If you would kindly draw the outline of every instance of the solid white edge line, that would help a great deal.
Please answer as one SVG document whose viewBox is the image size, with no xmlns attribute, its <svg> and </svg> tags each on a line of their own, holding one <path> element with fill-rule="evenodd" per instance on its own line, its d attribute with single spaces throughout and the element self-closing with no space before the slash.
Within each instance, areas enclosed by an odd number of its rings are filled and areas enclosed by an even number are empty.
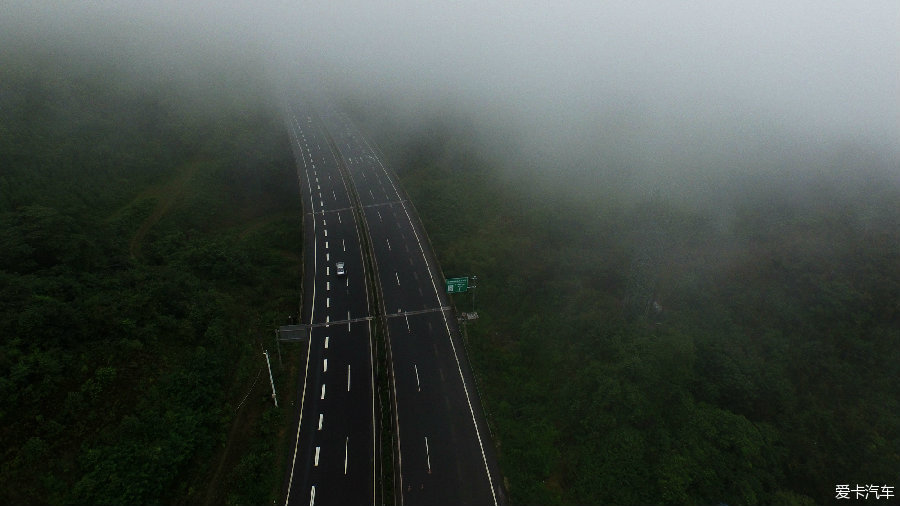
<svg viewBox="0 0 900 506">
<path fill-rule="evenodd" d="M 475 430 L 481 452 L 486 474 L 488 478 L 493 500 L 495 506 L 498 506 L 497 499 L 492 477 L 486 459 L 483 443 L 477 421 L 474 415 L 474 411 L 461 367 L 457 351 L 452 338 L 452 333 L 449 327 L 446 312 L 441 311 L 447 333 L 454 355 L 460 377 Z M 413 232 L 418 243 L 430 277 L 436 297 L 440 302 L 440 297 L 430 264 L 421 245 L 421 241 L 418 235 L 417 231 L 404 202 L 399 198 L 402 207 Z M 378 162 L 391 184 L 398 197 L 399 195 L 394 184 L 380 160 L 376 158 Z"/>
<path fill-rule="evenodd" d="M 306 371 L 304 377 L 304 385 L 301 397 L 301 404 L 300 415 L 298 423 L 296 436 L 295 445 L 290 474 L 288 488 L 285 501 L 285 506 L 288 506 L 290 495 L 296 462 L 299 444 L 299 438 L 301 430 L 302 419 L 307 382 L 309 359 L 309 353 L 312 339 L 308 341 L 307 359 L 306 364 Z"/>
<path fill-rule="evenodd" d="M 430 454 L 427 435 L 423 438 L 425 439 L 426 459 L 428 473 L 431 474 L 430 459 Z"/>
<path fill-rule="evenodd" d="M 445 311 L 441 311 L 447 333 L 453 352 L 459 374 L 463 387 L 471 417 L 478 441 L 486 474 L 488 478 L 493 500 L 495 506 L 499 506 L 497 500 L 492 477 L 486 459 L 486 455 L 484 451 L 484 447 L 477 421 L 475 418 L 470 396 L 461 367 L 458 355 L 449 325 L 448 319 Z M 431 273 L 427 259 L 423 252 L 423 257 L 429 270 L 429 274 L 432 278 L 432 283 L 436 296 L 440 300 L 436 284 Z"/>
<path fill-rule="evenodd" d="M 296 435 L 294 451 L 285 502 L 285 506 L 288 506 L 291 490 L 299 444 L 299 438 L 301 430 L 303 410 L 305 401 L 305 395 L 307 386 L 309 359 L 312 339 L 308 339 L 308 344 L 307 357 L 304 376 L 304 384 L 301 396 L 301 406 Z M 313 244 L 314 254 L 313 289 L 312 299 L 313 303 L 311 307 L 310 324 L 313 322 L 315 293 L 315 282 L 317 270 L 317 264 L 316 259 L 317 251 L 317 241 L 315 233 L 315 219 L 313 219 L 313 236 L 314 240 Z M 314 206 L 311 197 L 311 184 L 307 170 L 305 170 L 308 187 L 310 194 L 310 206 L 314 212 Z M 312 493 L 314 500 L 315 489 L 313 486 Z"/>
</svg>

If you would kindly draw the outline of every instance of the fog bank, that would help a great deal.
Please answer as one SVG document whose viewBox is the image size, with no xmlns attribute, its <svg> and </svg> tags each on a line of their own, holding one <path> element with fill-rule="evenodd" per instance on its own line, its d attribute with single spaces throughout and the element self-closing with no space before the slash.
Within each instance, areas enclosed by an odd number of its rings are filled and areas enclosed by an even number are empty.
<svg viewBox="0 0 900 506">
<path fill-rule="evenodd" d="M 153 2 L 27 2 L 9 1 L 0 25 L 10 39 L 47 40 L 102 58 L 121 58 L 131 65 L 143 58 L 150 70 L 166 64 L 189 70 L 192 63 L 212 60 L 262 73 L 274 87 L 300 93 L 316 89 L 378 103 L 380 108 L 412 119 L 445 114 L 472 118 L 489 145 L 494 134 L 517 159 L 512 162 L 555 177 L 575 173 L 617 173 L 632 186 L 753 171 L 782 176 L 795 170 L 814 170 L 833 153 L 859 152 L 900 175 L 900 30 L 900 5 L 893 1 L 849 2 L 779 1 L 731 2 L 574 1 L 563 3 L 454 2 L 426 3 L 409 1 L 267 2 L 263 5 L 232 1 Z"/>
</svg>

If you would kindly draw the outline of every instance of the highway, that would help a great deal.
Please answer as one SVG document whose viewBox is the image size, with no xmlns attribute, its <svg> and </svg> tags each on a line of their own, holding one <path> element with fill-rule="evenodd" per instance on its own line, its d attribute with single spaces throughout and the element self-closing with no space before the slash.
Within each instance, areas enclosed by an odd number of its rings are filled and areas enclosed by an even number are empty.
<svg viewBox="0 0 900 506">
<path fill-rule="evenodd" d="M 384 165 L 378 154 L 347 117 L 332 107 L 325 107 L 320 112 L 324 130 L 328 132 L 358 197 L 374 257 L 382 314 L 386 315 L 387 340 L 392 368 L 392 388 L 394 392 L 394 427 L 398 442 L 395 463 L 396 483 L 401 490 L 397 503 L 404 505 L 506 505 L 507 501 L 493 446 L 454 314 L 450 308 L 443 277 L 417 215 L 392 173 Z"/>
<path fill-rule="evenodd" d="M 376 452 L 377 430 L 373 370 L 373 321 L 367 320 L 371 298 L 365 283 L 365 267 L 360 241 L 362 231 L 354 216 L 347 183 L 342 176 L 338 163 L 311 111 L 300 106 L 289 107 L 286 118 L 296 161 L 304 214 L 304 278 L 301 323 L 312 325 L 307 343 L 307 357 L 300 399 L 289 400 L 298 413 L 288 474 L 285 478 L 285 505 L 376 505 L 376 477 L 381 466 Z M 345 262 L 346 275 L 336 273 L 336 262 Z M 284 349 L 297 350 L 297 344 Z"/>
</svg>

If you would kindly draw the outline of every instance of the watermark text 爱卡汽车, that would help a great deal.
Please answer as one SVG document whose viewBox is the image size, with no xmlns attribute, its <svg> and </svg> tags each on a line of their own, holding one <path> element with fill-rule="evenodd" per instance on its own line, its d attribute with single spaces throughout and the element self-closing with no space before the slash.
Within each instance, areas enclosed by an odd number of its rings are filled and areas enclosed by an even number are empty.
<svg viewBox="0 0 900 506">
<path fill-rule="evenodd" d="M 855 484 L 852 488 L 850 484 L 838 484 L 835 488 L 835 499 L 842 500 L 840 499 L 854 500 L 852 499 L 863 500 L 874 499 L 878 500 L 883 499 L 890 499 L 894 497 L 894 486 L 869 484 Z"/>
</svg>

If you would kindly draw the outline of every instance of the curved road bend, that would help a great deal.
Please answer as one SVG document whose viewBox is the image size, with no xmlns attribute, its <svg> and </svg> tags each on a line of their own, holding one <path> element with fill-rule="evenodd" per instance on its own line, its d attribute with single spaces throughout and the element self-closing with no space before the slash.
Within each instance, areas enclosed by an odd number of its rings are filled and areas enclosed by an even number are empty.
<svg viewBox="0 0 900 506">
<path fill-rule="evenodd" d="M 286 118 L 297 166 L 304 212 L 304 296 L 300 323 L 314 325 L 310 336 L 301 397 L 292 401 L 299 411 L 291 455 L 292 459 L 286 479 L 285 505 L 374 505 L 376 501 L 376 435 L 371 322 L 366 320 L 349 323 L 330 323 L 368 317 L 369 296 L 367 292 L 359 228 L 352 211 L 348 188 L 339 170 L 337 161 L 310 110 L 300 106 L 289 108 Z M 339 261 L 346 263 L 346 275 L 338 276 L 334 265 Z"/>
<path fill-rule="evenodd" d="M 324 125 L 335 144 L 360 201 L 370 240 L 373 245 L 377 275 L 383 295 L 383 309 L 388 316 L 388 342 L 392 357 L 395 398 L 395 423 L 399 442 L 400 504 L 407 506 L 422 505 L 506 505 L 507 501 L 493 446 L 457 325 L 446 294 L 442 275 L 418 218 L 392 173 L 386 168 L 375 151 L 347 117 L 332 108 L 325 108 L 321 115 Z"/>
</svg>

